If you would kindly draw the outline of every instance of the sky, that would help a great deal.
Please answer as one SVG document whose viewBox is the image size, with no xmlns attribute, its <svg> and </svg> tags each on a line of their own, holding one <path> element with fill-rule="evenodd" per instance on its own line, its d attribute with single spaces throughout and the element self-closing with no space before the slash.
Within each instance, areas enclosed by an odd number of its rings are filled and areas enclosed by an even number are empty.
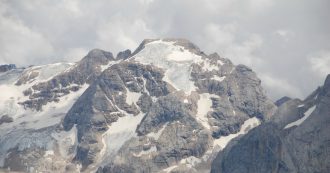
<svg viewBox="0 0 330 173">
<path fill-rule="evenodd" d="M 135 50 L 144 38 L 185 38 L 197 45 L 201 50 L 208 54 L 216 52 L 221 56 L 230 59 L 236 64 L 243 64 L 252 68 L 261 80 L 266 93 L 273 100 L 286 96 L 303 99 L 315 89 L 322 84 L 326 76 L 330 71 L 330 0 L 324 0 L 168 0 L 28 0 L 0 0 L 0 64 L 13 63 L 22 66 L 45 64 L 63 61 L 70 62 L 78 61 L 87 54 L 90 49 L 99 48 L 111 52 L 115 55 L 120 51 L 127 49 Z"/>
</svg>

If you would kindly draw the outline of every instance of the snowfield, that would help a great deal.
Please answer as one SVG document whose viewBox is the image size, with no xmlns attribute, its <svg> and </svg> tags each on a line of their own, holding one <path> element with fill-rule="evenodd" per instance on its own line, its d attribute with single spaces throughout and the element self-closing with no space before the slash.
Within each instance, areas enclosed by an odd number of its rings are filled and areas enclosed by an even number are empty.
<svg viewBox="0 0 330 173">
<path fill-rule="evenodd" d="M 305 112 L 303 117 L 297 120 L 286 125 L 284 128 L 285 129 L 295 126 L 298 126 L 304 122 L 312 113 L 315 109 L 316 107 L 316 105 L 314 105 Z"/>
</svg>

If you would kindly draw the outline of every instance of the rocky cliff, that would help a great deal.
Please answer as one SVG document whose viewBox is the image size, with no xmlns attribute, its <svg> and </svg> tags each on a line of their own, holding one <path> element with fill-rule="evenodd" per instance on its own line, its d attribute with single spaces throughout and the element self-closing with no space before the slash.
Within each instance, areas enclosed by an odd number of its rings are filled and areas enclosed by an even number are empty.
<svg viewBox="0 0 330 173">
<path fill-rule="evenodd" d="M 318 88 L 309 96 L 304 100 L 295 99 L 287 101 L 280 106 L 272 118 L 267 122 L 252 130 L 246 135 L 237 140 L 231 142 L 230 146 L 218 154 L 212 165 L 212 172 L 231 173 L 242 173 L 250 172 L 256 173 L 279 172 L 283 173 L 300 172 L 304 173 L 310 172 L 327 173 L 330 169 L 330 157 L 329 153 L 330 143 L 330 131 L 329 127 L 330 123 L 330 75 L 328 75 L 323 86 Z"/>
</svg>

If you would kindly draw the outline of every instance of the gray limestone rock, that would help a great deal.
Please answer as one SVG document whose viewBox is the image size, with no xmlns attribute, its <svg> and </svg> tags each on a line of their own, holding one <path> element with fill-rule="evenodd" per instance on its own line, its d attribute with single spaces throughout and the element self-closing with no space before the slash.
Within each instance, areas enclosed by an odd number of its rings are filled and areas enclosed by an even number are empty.
<svg viewBox="0 0 330 173">
<path fill-rule="evenodd" d="M 7 64 L 3 65 L 0 65 L 0 72 L 7 72 L 8 71 L 16 68 L 16 65 L 14 64 Z"/>
<path fill-rule="evenodd" d="M 81 85 L 87 83 L 91 83 L 96 80 L 97 76 L 101 75 L 101 66 L 106 65 L 111 61 L 115 60 L 112 53 L 97 49 L 91 51 L 80 61 L 72 68 L 54 77 L 48 81 L 36 84 L 31 87 L 31 88 L 24 92 L 26 96 L 29 96 L 29 99 L 20 103 L 26 108 L 34 109 L 39 111 L 42 110 L 42 106 L 48 103 L 53 101 L 58 102 L 60 97 L 67 94 L 71 91 L 75 91 L 79 89 Z M 32 71 L 32 73 L 23 74 L 16 83 L 16 85 L 20 85 L 25 84 L 29 81 L 37 77 L 39 74 L 38 72 Z"/>
<path fill-rule="evenodd" d="M 118 53 L 116 57 L 117 61 L 119 59 L 123 59 L 124 60 L 130 57 L 132 53 L 131 52 L 129 49 L 126 50 Z"/>
<path fill-rule="evenodd" d="M 285 96 L 281 98 L 276 101 L 275 100 L 275 105 L 279 107 L 280 106 L 286 102 L 290 100 L 291 100 L 291 98 L 286 96 Z"/>
<path fill-rule="evenodd" d="M 224 151 L 219 153 L 217 157 L 213 162 L 211 172 L 231 173 L 262 172 L 317 172 L 324 173 L 329 172 L 330 166 L 329 147 L 330 133 L 329 129 L 330 117 L 329 115 L 330 111 L 330 74 L 323 85 L 316 90 L 303 101 L 296 99 L 288 101 L 282 104 L 270 121 L 252 130 L 246 135 L 237 140 L 231 147 L 227 147 Z M 295 122 L 295 125 L 289 125 Z"/>
</svg>

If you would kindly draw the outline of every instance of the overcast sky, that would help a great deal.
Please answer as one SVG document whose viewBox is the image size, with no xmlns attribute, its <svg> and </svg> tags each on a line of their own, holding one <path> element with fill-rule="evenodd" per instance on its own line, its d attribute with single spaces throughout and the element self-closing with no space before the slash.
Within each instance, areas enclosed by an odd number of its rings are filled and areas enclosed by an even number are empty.
<svg viewBox="0 0 330 173">
<path fill-rule="evenodd" d="M 90 49 L 99 48 L 116 53 L 127 48 L 134 50 L 144 38 L 155 38 L 176 37 L 189 39 L 207 53 L 217 52 L 222 56 L 230 59 L 236 64 L 244 64 L 249 66 L 258 74 L 267 93 L 274 100 L 285 95 L 303 98 L 324 81 L 326 74 L 330 73 L 330 0 L 324 0 L 92 0 L 4 0 L 0 0 L 0 64 L 7 63 L 14 63 L 21 67 L 33 64 L 43 64 L 61 61 L 79 61 Z"/>
</svg>

